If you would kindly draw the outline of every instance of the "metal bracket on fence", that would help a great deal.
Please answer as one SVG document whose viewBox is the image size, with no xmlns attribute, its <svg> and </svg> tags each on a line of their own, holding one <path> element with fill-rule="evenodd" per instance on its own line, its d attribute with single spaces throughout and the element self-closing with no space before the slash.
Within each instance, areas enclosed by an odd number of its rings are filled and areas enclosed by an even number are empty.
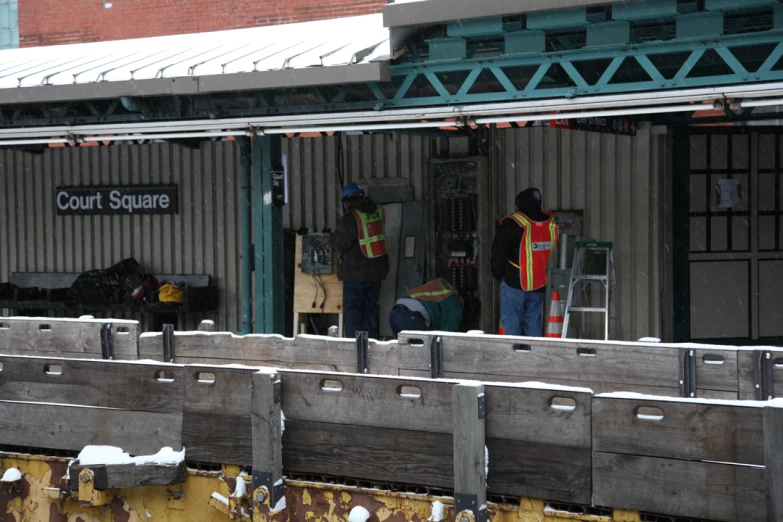
<svg viewBox="0 0 783 522">
<path fill-rule="evenodd" d="M 174 326 L 171 324 L 164 324 L 162 333 L 163 343 L 163 356 L 164 362 L 170 363 L 174 363 Z"/>
<path fill-rule="evenodd" d="M 368 332 L 364 331 L 358 331 L 356 334 L 357 358 L 357 372 L 364 374 L 369 372 L 369 343 Z"/>
<path fill-rule="evenodd" d="M 113 346 L 112 323 L 102 323 L 100 334 L 101 343 L 102 359 L 114 359 Z"/>
<path fill-rule="evenodd" d="M 274 404 L 280 404 L 282 401 L 282 383 L 278 379 L 273 385 L 273 400 Z"/>
<path fill-rule="evenodd" d="M 487 522 L 487 509 L 486 505 L 482 506 L 478 506 L 478 500 L 477 495 L 467 494 L 455 493 L 454 498 L 454 511 L 457 522 Z M 471 513 L 473 517 L 469 516 Z"/>
<path fill-rule="evenodd" d="M 430 337 L 430 347 L 431 357 L 430 368 L 431 378 L 443 378 L 443 360 L 442 337 L 439 335 Z"/>
<path fill-rule="evenodd" d="M 680 396 L 690 398 L 695 398 L 697 393 L 696 370 L 696 357 L 693 349 L 681 348 L 679 351 L 679 380 Z"/>
<path fill-rule="evenodd" d="M 486 417 L 486 398 L 484 394 L 482 392 L 482 394 L 478 396 L 478 418 L 481 419 L 485 419 Z"/>
<path fill-rule="evenodd" d="M 254 469 L 252 473 L 252 485 L 255 498 L 251 499 L 255 502 L 261 503 L 268 502 L 270 507 L 274 507 L 279 500 L 283 497 L 283 481 L 281 480 L 275 485 L 272 472 L 267 472 L 257 471 Z M 271 499 L 259 498 L 256 493 L 260 487 L 264 487 L 266 491 L 270 492 L 272 497 Z"/>
<path fill-rule="evenodd" d="M 772 352 L 760 350 L 753 351 L 754 363 L 754 368 L 755 400 L 770 400 L 774 398 L 774 382 L 773 369 L 774 363 L 772 357 Z"/>
</svg>

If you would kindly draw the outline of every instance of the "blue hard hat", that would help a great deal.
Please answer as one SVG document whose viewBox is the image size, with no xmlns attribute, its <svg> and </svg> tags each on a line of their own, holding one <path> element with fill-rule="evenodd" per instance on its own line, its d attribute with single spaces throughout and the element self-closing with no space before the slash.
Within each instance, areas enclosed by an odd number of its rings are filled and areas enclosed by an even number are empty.
<svg viewBox="0 0 783 522">
<path fill-rule="evenodd" d="M 353 197 L 360 196 L 364 196 L 364 191 L 358 184 L 354 183 L 349 183 L 342 189 L 341 198 L 343 200 Z"/>
</svg>

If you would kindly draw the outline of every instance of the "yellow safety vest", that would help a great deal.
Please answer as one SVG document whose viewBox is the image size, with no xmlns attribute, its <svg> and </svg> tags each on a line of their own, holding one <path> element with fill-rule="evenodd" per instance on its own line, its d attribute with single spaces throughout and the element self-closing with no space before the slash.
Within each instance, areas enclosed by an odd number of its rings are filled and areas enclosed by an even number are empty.
<svg viewBox="0 0 783 522">
<path fill-rule="evenodd" d="M 444 279 L 437 279 L 413 289 L 408 292 L 409 298 L 435 302 L 438 302 L 451 295 L 456 293 L 453 287 Z"/>
</svg>

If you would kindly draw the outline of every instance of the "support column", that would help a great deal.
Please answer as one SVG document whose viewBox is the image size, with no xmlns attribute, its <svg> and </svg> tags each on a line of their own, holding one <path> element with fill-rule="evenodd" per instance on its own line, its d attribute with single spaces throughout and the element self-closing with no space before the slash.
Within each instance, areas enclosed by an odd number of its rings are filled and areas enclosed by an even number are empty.
<svg viewBox="0 0 783 522">
<path fill-rule="evenodd" d="M 454 522 L 487 522 L 486 490 L 487 452 L 485 441 L 485 427 L 486 405 L 484 386 L 480 384 L 458 384 L 453 386 L 453 442 L 454 484 Z"/>
<path fill-rule="evenodd" d="M 243 335 L 252 333 L 253 289 L 252 273 L 254 265 L 254 260 L 252 253 L 253 236 L 252 231 L 251 182 L 252 160 L 252 146 L 251 139 L 245 136 L 236 138 L 240 151 L 240 182 L 241 192 L 240 199 L 241 211 L 240 215 L 241 223 L 240 253 L 241 271 L 241 316 L 239 333 Z"/>
<path fill-rule="evenodd" d="M 259 333 L 284 333 L 284 247 L 282 209 L 273 204 L 273 171 L 282 170 L 281 157 L 281 138 L 277 136 L 258 136 L 253 138 L 252 149 L 252 182 L 255 295 L 254 332 Z"/>
</svg>

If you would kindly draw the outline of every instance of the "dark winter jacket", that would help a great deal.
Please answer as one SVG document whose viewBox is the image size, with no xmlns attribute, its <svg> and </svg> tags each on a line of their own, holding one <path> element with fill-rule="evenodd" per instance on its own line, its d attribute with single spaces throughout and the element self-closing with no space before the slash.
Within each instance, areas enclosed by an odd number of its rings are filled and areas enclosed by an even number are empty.
<svg viewBox="0 0 783 522">
<path fill-rule="evenodd" d="M 511 288 L 521 289 L 519 269 L 512 265 L 509 260 L 518 263 L 520 247 L 523 236 L 523 229 L 512 219 L 504 219 L 498 228 L 491 249 L 491 269 L 494 278 L 500 281 L 505 281 Z M 550 218 L 538 207 L 517 208 L 533 222 L 544 222 Z M 536 292 L 543 292 L 547 288 L 543 287 Z"/>
<path fill-rule="evenodd" d="M 368 197 L 355 201 L 348 201 L 345 206 L 345 213 L 338 222 L 336 231 L 332 234 L 331 243 L 341 255 L 338 264 L 337 273 L 340 280 L 350 280 L 362 282 L 378 282 L 385 279 L 389 271 L 389 259 L 387 255 L 370 259 L 364 256 L 359 245 L 359 231 L 357 222 L 353 213 L 354 209 L 364 213 L 373 213 L 377 207 Z"/>
</svg>

